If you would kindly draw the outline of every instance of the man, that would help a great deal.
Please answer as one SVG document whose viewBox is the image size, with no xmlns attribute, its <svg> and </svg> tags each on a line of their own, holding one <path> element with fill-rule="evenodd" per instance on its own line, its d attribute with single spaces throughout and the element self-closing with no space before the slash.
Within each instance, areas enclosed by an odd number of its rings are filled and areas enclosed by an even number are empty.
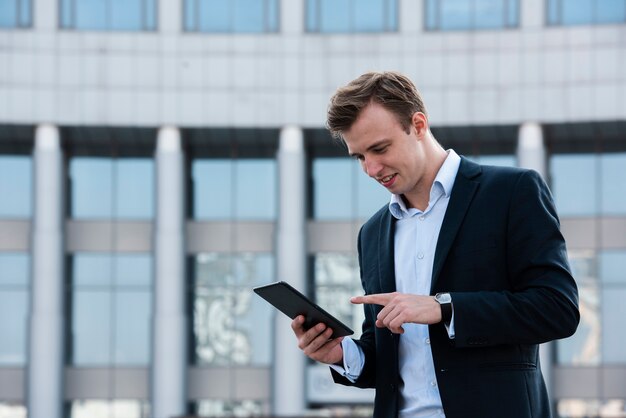
<svg viewBox="0 0 626 418">
<path fill-rule="evenodd" d="M 357 238 L 361 279 L 366 296 L 352 297 L 351 303 L 364 304 L 365 318 L 361 339 L 329 339 L 331 330 L 321 323 L 305 331 L 302 315 L 291 323 L 301 349 L 313 360 L 330 364 L 336 383 L 376 389 L 374 412 L 376 418 L 402 417 L 499 418 L 551 417 L 551 408 L 539 364 L 538 344 L 573 335 L 579 320 L 577 288 L 568 265 L 565 245 L 550 192 L 538 174 L 530 170 L 481 166 L 442 148 L 430 132 L 426 109 L 413 83 L 400 73 L 367 73 L 335 92 L 328 110 L 328 125 L 332 134 L 344 140 L 350 155 L 359 160 L 364 172 L 392 192 L 391 201 L 364 224 Z"/>
</svg>

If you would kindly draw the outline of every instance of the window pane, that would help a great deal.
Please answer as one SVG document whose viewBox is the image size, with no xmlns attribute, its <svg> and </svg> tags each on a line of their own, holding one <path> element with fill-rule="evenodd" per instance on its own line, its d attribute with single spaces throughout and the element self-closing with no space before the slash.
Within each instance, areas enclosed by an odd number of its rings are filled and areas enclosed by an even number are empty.
<svg viewBox="0 0 626 418">
<path fill-rule="evenodd" d="M 187 31 L 198 30 L 208 32 L 224 32 L 257 33 L 277 31 L 278 11 L 277 0 L 186 0 L 186 15 L 185 22 Z M 200 26 L 198 29 L 192 17 L 197 6 Z"/>
<path fill-rule="evenodd" d="M 483 165 L 501 166 L 516 167 L 517 163 L 516 157 L 512 155 L 481 155 L 477 156 L 474 156 L 470 158 L 473 161 Z"/>
<path fill-rule="evenodd" d="M 271 342 L 273 313 L 271 306 L 252 293 L 252 287 L 274 281 L 272 256 L 245 254 L 238 255 L 212 254 L 200 254 L 194 259 L 195 275 L 193 316 L 195 343 L 195 361 L 199 364 L 224 365 L 269 365 L 271 360 Z"/>
<path fill-rule="evenodd" d="M 155 0 L 61 0 L 61 24 L 63 28 L 93 30 L 115 30 L 132 31 L 151 30 L 156 28 L 156 13 Z"/>
<path fill-rule="evenodd" d="M 194 217 L 198 219 L 241 219 L 268 220 L 275 219 L 277 210 L 276 195 L 276 160 L 262 159 L 251 159 L 249 160 L 195 160 L 192 165 L 192 171 L 194 195 L 193 203 L 194 211 Z"/>
<path fill-rule="evenodd" d="M 499 28 L 504 26 L 505 16 L 505 6 L 504 1 L 500 0 L 499 1 L 489 0 L 474 0 L 474 10 L 473 12 L 474 26 L 478 28 Z"/>
<path fill-rule="evenodd" d="M 30 258 L 28 254 L 22 253 L 2 252 L 0 255 L 0 290 L 2 285 L 9 285 L 24 286 L 28 285 L 29 281 L 30 268 L 29 267 Z"/>
<path fill-rule="evenodd" d="M 113 163 L 111 159 L 105 158 L 80 157 L 78 158 L 73 158 L 70 163 L 71 188 L 72 192 L 71 197 L 71 212 L 73 217 L 78 218 L 111 218 L 113 213 L 112 202 L 113 189 L 112 189 Z"/>
<path fill-rule="evenodd" d="M 588 154 L 581 154 L 577 155 L 554 155 L 550 161 L 551 166 L 550 170 L 552 182 L 551 189 L 554 195 L 557 211 L 562 216 L 589 216 L 597 214 L 598 210 L 598 200 L 596 187 L 597 181 L 596 169 L 597 159 L 594 155 Z"/>
<path fill-rule="evenodd" d="M 17 217 L 21 218 L 30 217 L 32 213 L 32 161 L 30 157 L 24 156 L 0 155 L 0 196 L 2 196 L 2 201 L 0 204 L 0 217 Z M 3 13 L 0 9 L 0 15 Z"/>
<path fill-rule="evenodd" d="M 234 19 L 234 32 L 261 32 L 265 30 L 264 1 L 256 0 L 235 0 Z"/>
<path fill-rule="evenodd" d="M 101 400 L 73 400 L 68 408 L 69 412 L 69 418 L 149 418 L 149 408 L 147 403 L 139 400 L 115 400 L 111 401 Z"/>
<path fill-rule="evenodd" d="M 318 25 L 320 32 L 349 32 L 353 24 L 353 20 L 351 14 L 351 0 L 320 0 L 320 6 L 319 17 L 320 21 Z"/>
<path fill-rule="evenodd" d="M 602 328 L 607 331 L 602 334 L 602 363 L 613 363 L 626 364 L 626 350 L 623 349 L 626 347 L 626 328 L 623 320 L 626 316 L 626 306 L 624 303 L 626 296 L 626 285 L 618 288 L 610 287 L 603 290 L 602 299 L 602 317 L 603 323 Z"/>
<path fill-rule="evenodd" d="M 75 18 L 72 27 L 77 29 L 106 30 L 109 23 L 106 0 L 75 0 L 74 4 Z"/>
<path fill-rule="evenodd" d="M 110 286 L 112 278 L 113 260 L 110 254 L 94 254 L 82 253 L 73 255 L 72 266 L 73 271 L 72 274 L 74 286 Z"/>
<path fill-rule="evenodd" d="M 335 33 L 392 31 L 397 29 L 397 0 L 307 0 L 307 31 L 312 32 Z"/>
<path fill-rule="evenodd" d="M 593 21 L 593 4 L 596 0 L 566 0 L 561 2 L 561 10 L 562 16 L 561 20 L 563 24 L 578 24 L 587 23 Z"/>
<path fill-rule="evenodd" d="M 72 364 L 81 366 L 100 365 L 111 365 L 111 292 L 105 291 L 95 291 L 75 290 L 73 294 L 72 313 L 72 332 L 71 336 L 72 348 Z"/>
<path fill-rule="evenodd" d="M 599 254 L 599 259 L 600 277 L 604 285 L 605 284 L 617 284 L 626 285 L 626 251 L 605 251 Z"/>
<path fill-rule="evenodd" d="M 14 0 L 0 0 L 0 27 L 14 27 L 18 26 L 17 11 L 17 2 Z"/>
<path fill-rule="evenodd" d="M 321 158 L 313 160 L 314 217 L 317 219 L 350 219 L 352 216 L 352 195 L 351 191 L 352 175 L 352 169 L 351 165 L 355 163 L 348 158 Z"/>
<path fill-rule="evenodd" d="M 8 290 L 0 288 L 0 336 L 0 365 L 12 365 L 23 366 L 26 362 L 26 351 L 28 311 L 28 290 Z"/>
<path fill-rule="evenodd" d="M 358 4 L 353 4 L 354 22 L 355 27 L 360 31 L 367 32 L 380 32 L 385 30 L 385 22 L 384 18 L 386 15 L 385 5 L 386 1 L 382 0 L 359 0 Z"/>
<path fill-rule="evenodd" d="M 115 323 L 115 356 L 114 363 L 117 365 L 148 365 L 150 362 L 150 343 L 151 331 L 150 322 L 152 309 L 151 306 L 151 292 L 147 291 L 136 291 L 132 292 L 118 292 L 116 298 Z"/>
<path fill-rule="evenodd" d="M 601 23 L 620 23 L 626 21 L 626 1 L 622 0 L 600 0 L 596 2 L 596 22 Z"/>
<path fill-rule="evenodd" d="M 626 214 L 626 182 L 623 181 L 626 176 L 626 153 L 617 153 L 615 154 L 605 154 L 600 157 L 600 164 L 601 168 L 600 177 L 600 186 L 602 187 L 601 206 L 603 214 L 612 215 L 622 215 Z"/>
<path fill-rule="evenodd" d="M 151 286 L 153 281 L 152 268 L 152 258 L 149 254 L 139 255 L 120 255 L 115 258 L 116 267 L 115 278 L 115 284 L 118 286 L 139 286 L 146 287 Z"/>
<path fill-rule="evenodd" d="M 134 219 L 149 219 L 153 217 L 154 199 L 154 168 L 153 161 L 148 159 L 119 159 L 115 161 L 117 170 L 116 174 L 116 215 L 119 218 Z"/>
<path fill-rule="evenodd" d="M 111 17 L 111 22 L 110 29 L 123 30 L 139 30 L 143 28 L 142 7 L 143 0 L 109 0 Z"/>
<path fill-rule="evenodd" d="M 513 27 L 518 25 L 519 7 L 519 0 L 442 0 L 440 1 L 428 1 L 426 4 L 426 14 L 427 29 L 456 30 L 479 29 L 493 29 L 498 28 Z"/>
<path fill-rule="evenodd" d="M 440 20 L 440 29 L 457 29 L 470 28 L 472 23 L 471 18 L 472 6 L 471 2 L 464 0 L 440 0 L 440 10 L 439 14 Z"/>
</svg>

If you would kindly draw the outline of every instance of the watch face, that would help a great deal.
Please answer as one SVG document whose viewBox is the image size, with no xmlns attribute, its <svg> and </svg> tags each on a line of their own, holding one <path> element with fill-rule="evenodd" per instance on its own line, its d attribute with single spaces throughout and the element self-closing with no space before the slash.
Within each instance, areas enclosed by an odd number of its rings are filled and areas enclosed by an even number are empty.
<svg viewBox="0 0 626 418">
<path fill-rule="evenodd" d="M 440 304 L 443 303 L 451 303 L 451 297 L 449 293 L 438 293 L 435 297 L 435 298 Z"/>
</svg>

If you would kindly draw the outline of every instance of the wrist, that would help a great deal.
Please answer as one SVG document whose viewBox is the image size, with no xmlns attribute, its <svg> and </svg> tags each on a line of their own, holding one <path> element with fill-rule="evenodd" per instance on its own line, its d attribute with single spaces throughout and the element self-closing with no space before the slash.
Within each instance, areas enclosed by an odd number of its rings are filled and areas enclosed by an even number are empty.
<svg viewBox="0 0 626 418">
<path fill-rule="evenodd" d="M 441 322 L 447 325 L 451 324 L 452 316 L 452 301 L 450 293 L 437 293 L 434 298 L 437 303 L 438 303 L 441 310 Z"/>
</svg>

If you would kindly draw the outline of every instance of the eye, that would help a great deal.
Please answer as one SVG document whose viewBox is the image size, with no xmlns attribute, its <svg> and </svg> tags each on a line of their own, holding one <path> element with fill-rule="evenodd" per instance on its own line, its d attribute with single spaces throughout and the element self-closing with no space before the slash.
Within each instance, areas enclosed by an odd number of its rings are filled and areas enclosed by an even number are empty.
<svg viewBox="0 0 626 418">
<path fill-rule="evenodd" d="M 383 147 L 379 147 L 375 148 L 372 150 L 374 153 L 381 154 L 385 152 L 387 150 L 388 146 L 381 146 Z"/>
</svg>

